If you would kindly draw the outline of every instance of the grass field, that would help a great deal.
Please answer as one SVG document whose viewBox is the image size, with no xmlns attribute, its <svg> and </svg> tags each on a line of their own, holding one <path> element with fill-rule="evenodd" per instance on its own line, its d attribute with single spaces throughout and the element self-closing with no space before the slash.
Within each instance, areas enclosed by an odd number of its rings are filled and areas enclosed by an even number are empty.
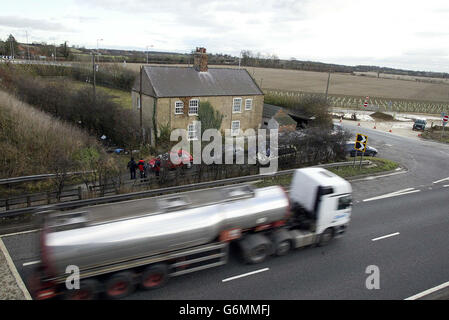
<svg viewBox="0 0 449 320">
<path fill-rule="evenodd" d="M 442 102 L 449 103 L 449 83 L 431 83 L 416 81 L 410 81 L 414 78 L 403 76 L 396 76 L 401 79 L 395 79 L 381 78 L 357 75 L 336 73 L 331 75 L 328 94 L 332 95 L 353 96 L 359 97 L 364 96 L 381 97 L 391 99 L 397 99 Z M 295 70 L 264 68 L 250 67 L 244 67 L 255 79 L 261 88 L 270 89 L 314 93 L 325 93 L 328 75 L 326 72 L 319 72 Z M 139 71 L 140 64 L 129 63 L 125 65 L 135 71 Z M 217 66 L 212 65 L 209 67 L 239 68 L 236 66 Z M 174 66 L 187 66 L 185 65 L 171 65 Z M 444 82 L 444 80 L 440 79 L 438 80 Z"/>
<path fill-rule="evenodd" d="M 131 92 L 106 87 L 97 85 L 96 90 L 107 94 L 111 96 L 113 101 L 117 103 L 123 107 L 123 108 L 130 109 L 132 108 L 132 101 Z M 67 79 L 62 80 L 68 82 L 69 82 L 71 86 L 75 89 L 79 89 L 84 87 L 88 87 L 92 88 L 92 84 L 73 80 Z"/>
</svg>

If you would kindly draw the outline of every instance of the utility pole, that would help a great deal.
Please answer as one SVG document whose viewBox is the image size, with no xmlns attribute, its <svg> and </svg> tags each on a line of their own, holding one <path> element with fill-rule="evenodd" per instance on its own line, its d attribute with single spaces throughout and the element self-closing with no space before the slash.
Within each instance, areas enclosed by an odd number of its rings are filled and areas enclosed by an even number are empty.
<svg viewBox="0 0 449 320">
<path fill-rule="evenodd" d="M 142 144 L 144 141 L 143 126 L 142 111 L 143 107 L 142 98 L 142 80 L 143 66 L 140 66 L 140 77 L 139 94 L 139 98 L 140 124 L 141 138 Z"/>
<path fill-rule="evenodd" d="M 326 102 L 327 104 L 328 98 L 328 91 L 330 79 L 330 75 L 331 73 L 329 70 L 328 77 L 326 91 L 325 96 Z"/>
<path fill-rule="evenodd" d="M 93 98 L 94 106 L 96 103 L 96 70 L 95 59 L 95 55 L 92 51 L 92 59 L 93 77 Z"/>
<path fill-rule="evenodd" d="M 99 41 L 103 41 L 103 39 L 97 39 L 97 54 L 98 56 L 97 61 L 100 62 L 100 61 L 99 58 L 100 60 L 99 45 Z"/>
<path fill-rule="evenodd" d="M 27 48 L 27 52 L 28 60 L 30 60 L 29 46 L 28 39 L 28 33 L 26 30 L 26 36 Z"/>
<path fill-rule="evenodd" d="M 241 55 L 242 51 L 240 51 L 239 56 L 239 70 L 241 67 Z"/>
</svg>

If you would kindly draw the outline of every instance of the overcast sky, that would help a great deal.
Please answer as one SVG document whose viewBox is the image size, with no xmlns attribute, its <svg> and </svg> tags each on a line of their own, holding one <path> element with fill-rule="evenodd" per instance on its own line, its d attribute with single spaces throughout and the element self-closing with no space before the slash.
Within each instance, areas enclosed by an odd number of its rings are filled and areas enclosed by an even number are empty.
<svg viewBox="0 0 449 320">
<path fill-rule="evenodd" d="M 51 1 L 45 0 L 33 1 L 23 0 L 19 1 L 2 1 L 0 12 L 0 39 L 5 40 L 11 32 L 19 42 L 26 42 L 26 30 L 29 42 L 40 41 L 60 43 L 67 40 L 69 44 L 95 48 L 99 38 L 99 48 L 108 48 L 145 50 L 146 46 L 154 45 L 150 50 L 189 52 L 197 46 L 205 46 L 210 53 L 225 53 L 237 56 L 242 49 L 265 54 L 274 54 L 284 59 L 307 60 L 350 65 L 373 65 L 416 70 L 449 72 L 449 0 L 443 0 L 306 0 L 238 1 L 158 0 L 65 0 Z"/>
</svg>

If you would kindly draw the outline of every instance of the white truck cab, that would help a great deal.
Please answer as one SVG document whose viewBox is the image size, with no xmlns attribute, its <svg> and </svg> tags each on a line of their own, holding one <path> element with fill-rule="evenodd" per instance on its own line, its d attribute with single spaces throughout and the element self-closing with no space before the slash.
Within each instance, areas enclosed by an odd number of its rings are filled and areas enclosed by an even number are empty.
<svg viewBox="0 0 449 320">
<path fill-rule="evenodd" d="M 352 197 L 351 199 L 352 188 L 349 182 L 335 174 L 325 169 L 317 167 L 310 167 L 296 170 L 293 177 L 290 190 L 290 199 L 294 207 L 302 207 L 306 213 L 308 219 L 312 221 L 312 225 L 309 230 L 318 237 L 325 233 L 331 233 L 332 237 L 338 235 L 344 232 L 350 220 L 352 204 Z"/>
</svg>

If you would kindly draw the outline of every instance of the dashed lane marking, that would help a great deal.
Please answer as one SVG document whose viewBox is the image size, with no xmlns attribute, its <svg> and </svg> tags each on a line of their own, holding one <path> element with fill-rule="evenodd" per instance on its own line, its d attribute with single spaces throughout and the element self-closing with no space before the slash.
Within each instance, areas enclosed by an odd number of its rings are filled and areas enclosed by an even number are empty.
<svg viewBox="0 0 449 320">
<path fill-rule="evenodd" d="M 376 241 L 387 238 L 395 236 L 401 234 L 398 232 L 390 234 L 387 235 L 372 239 L 372 241 Z"/>
<path fill-rule="evenodd" d="M 270 268 L 265 268 L 263 269 L 262 269 L 254 271 L 239 275 L 228 278 L 222 280 L 222 282 L 225 282 L 233 280 L 244 277 L 255 274 L 266 271 L 270 270 L 268 269 Z"/>
</svg>

